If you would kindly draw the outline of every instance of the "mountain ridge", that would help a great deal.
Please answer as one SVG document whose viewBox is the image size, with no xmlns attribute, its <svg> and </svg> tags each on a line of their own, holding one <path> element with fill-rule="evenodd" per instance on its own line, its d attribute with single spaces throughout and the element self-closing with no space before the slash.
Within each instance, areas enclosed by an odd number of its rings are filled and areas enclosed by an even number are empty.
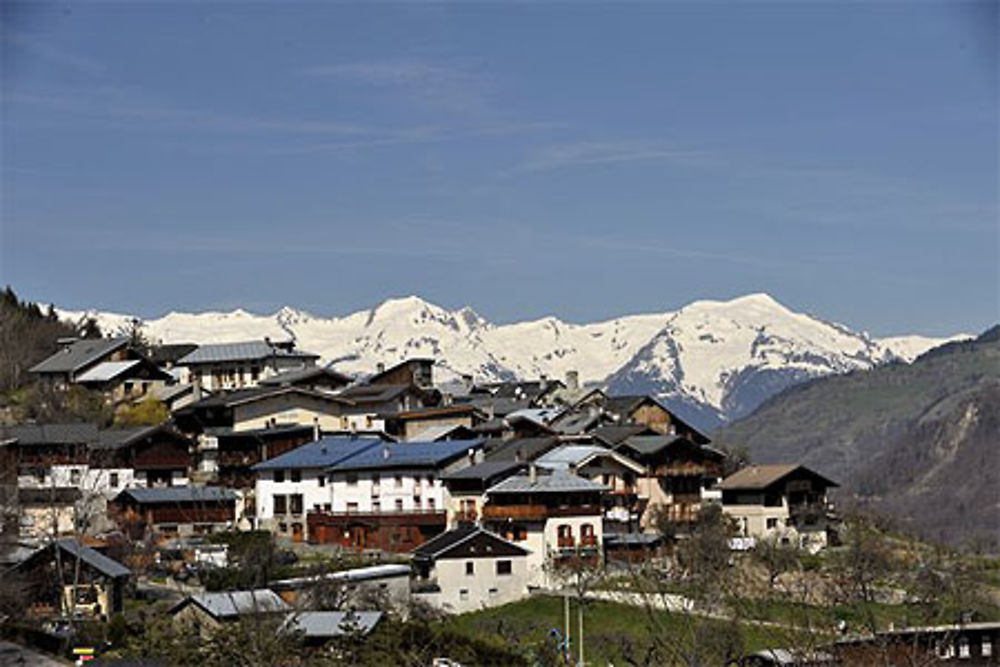
<svg viewBox="0 0 1000 667">
<path fill-rule="evenodd" d="M 291 339 L 347 373 L 368 372 L 379 362 L 391 364 L 416 355 L 438 360 L 440 381 L 449 382 L 469 373 L 481 382 L 542 376 L 564 377 L 567 371 L 578 370 L 582 382 L 608 386 L 610 391 L 652 393 L 703 428 L 710 429 L 748 413 L 773 392 L 810 377 L 871 367 L 894 360 L 909 360 L 937 344 L 952 340 L 911 336 L 897 349 L 845 326 L 791 310 L 766 293 L 753 293 L 727 301 L 697 300 L 674 311 L 630 315 L 589 323 L 569 323 L 554 316 L 496 325 L 468 306 L 451 311 L 413 295 L 388 299 L 372 307 L 341 316 L 321 317 L 285 304 L 271 315 L 259 315 L 240 309 L 199 313 L 173 312 L 144 323 L 144 332 L 153 341 L 206 343 L 265 338 Z M 60 317 L 74 320 L 93 315 L 106 333 L 126 328 L 132 316 L 92 311 L 60 311 Z"/>
</svg>

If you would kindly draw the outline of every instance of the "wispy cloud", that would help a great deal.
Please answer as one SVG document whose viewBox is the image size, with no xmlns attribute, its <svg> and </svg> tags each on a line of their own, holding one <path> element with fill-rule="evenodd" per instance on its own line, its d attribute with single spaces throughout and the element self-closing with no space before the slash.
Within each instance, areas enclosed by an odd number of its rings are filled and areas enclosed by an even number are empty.
<svg viewBox="0 0 1000 667">
<path fill-rule="evenodd" d="M 371 61 L 312 66 L 299 70 L 300 75 L 317 78 L 342 80 L 401 93 L 413 102 L 426 106 L 456 111 L 468 111 L 485 108 L 493 87 L 487 77 L 458 67 L 415 60 L 392 60 L 388 61 Z"/>
<path fill-rule="evenodd" d="M 4 32 L 1 38 L 5 47 L 20 50 L 56 65 L 90 76 L 98 76 L 104 74 L 107 70 L 106 65 L 101 61 L 90 56 L 75 52 L 37 36 L 22 33 Z"/>
<path fill-rule="evenodd" d="M 696 162 L 707 163 L 711 158 L 710 154 L 702 151 L 680 150 L 668 147 L 658 143 L 638 141 L 608 141 L 604 142 L 578 142 L 547 147 L 536 151 L 522 162 L 507 170 L 506 174 L 533 173 L 575 167 L 637 162 L 662 161 L 670 161 L 691 163 Z"/>
</svg>

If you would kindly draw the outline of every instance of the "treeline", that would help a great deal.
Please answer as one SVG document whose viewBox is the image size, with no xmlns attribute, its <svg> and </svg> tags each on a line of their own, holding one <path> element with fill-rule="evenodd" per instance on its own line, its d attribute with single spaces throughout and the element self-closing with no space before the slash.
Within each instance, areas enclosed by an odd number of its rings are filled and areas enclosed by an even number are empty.
<svg viewBox="0 0 1000 667">
<path fill-rule="evenodd" d="M 52 305 L 43 311 L 37 304 L 21 300 L 9 285 L 0 295 L 0 395 L 27 385 L 30 381 L 27 370 L 53 353 L 60 338 L 74 336 L 96 338 L 102 335 L 95 321 L 91 317 L 77 326 L 60 320 Z"/>
</svg>

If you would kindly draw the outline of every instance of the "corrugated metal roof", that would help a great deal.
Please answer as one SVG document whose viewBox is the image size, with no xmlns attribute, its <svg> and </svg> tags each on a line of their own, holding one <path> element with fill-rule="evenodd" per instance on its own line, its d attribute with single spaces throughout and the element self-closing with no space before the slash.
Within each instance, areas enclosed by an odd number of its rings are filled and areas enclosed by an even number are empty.
<svg viewBox="0 0 1000 667">
<path fill-rule="evenodd" d="M 128 344 L 129 340 L 126 336 L 117 338 L 83 339 L 69 345 L 29 369 L 30 373 L 71 373 L 82 367 L 94 362 Z"/>
<path fill-rule="evenodd" d="M 607 491 L 609 487 L 564 471 L 557 470 L 549 474 L 537 474 L 533 483 L 529 475 L 520 475 L 508 478 L 489 488 L 486 493 L 490 495 L 512 493 L 554 493 Z"/>
<path fill-rule="evenodd" d="M 237 500 L 237 494 L 230 489 L 219 487 L 201 487 L 179 486 L 177 487 L 149 488 L 132 488 L 122 491 L 119 497 L 127 495 L 140 503 L 189 502 L 206 502 L 233 501 Z"/>
<path fill-rule="evenodd" d="M 355 634 L 366 635 L 372 631 L 384 614 L 379 611 L 303 611 L 290 616 L 285 625 L 285 629 L 295 632 L 300 632 L 307 638 L 332 638 Z"/>
<path fill-rule="evenodd" d="M 257 589 L 255 590 L 203 593 L 195 594 L 174 606 L 171 612 L 177 611 L 189 601 L 199 606 L 215 618 L 229 618 L 245 614 L 286 612 L 292 609 L 275 593 L 269 589 Z"/>
<path fill-rule="evenodd" d="M 177 365 L 186 365 L 227 362 L 232 361 L 246 361 L 261 360 L 274 357 L 295 358 L 318 358 L 318 355 L 303 351 L 287 351 L 263 341 L 245 341 L 247 342 L 223 343 L 202 345 L 177 361 Z"/>
<path fill-rule="evenodd" d="M 544 454 L 535 461 L 539 466 L 551 469 L 567 469 L 592 456 L 605 454 L 609 455 L 613 452 L 607 448 L 595 445 L 564 445 L 555 448 Z"/>
<path fill-rule="evenodd" d="M 324 437 L 319 440 L 303 445 L 281 455 L 257 464 L 250 469 L 257 471 L 280 469 L 327 468 L 335 465 L 368 449 L 382 444 L 382 440 L 374 438 L 358 439 L 346 437 Z"/>
<path fill-rule="evenodd" d="M 435 468 L 473 449 L 478 449 L 484 444 L 482 439 L 474 440 L 458 440 L 438 442 L 421 442 L 383 443 L 379 446 L 366 450 L 331 467 L 332 470 L 340 471 L 397 468 Z"/>
</svg>

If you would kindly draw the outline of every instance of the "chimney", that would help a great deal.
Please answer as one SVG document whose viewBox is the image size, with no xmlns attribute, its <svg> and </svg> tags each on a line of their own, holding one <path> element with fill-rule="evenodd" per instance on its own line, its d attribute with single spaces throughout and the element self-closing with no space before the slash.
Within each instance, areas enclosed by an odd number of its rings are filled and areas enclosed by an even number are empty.
<svg viewBox="0 0 1000 667">
<path fill-rule="evenodd" d="M 568 390 L 575 390 L 579 389 L 579 372 L 576 370 L 567 370 L 565 377 L 565 382 Z"/>
<path fill-rule="evenodd" d="M 380 374 L 384 372 L 385 370 L 385 366 L 384 362 L 378 362 L 376 365 L 376 373 Z"/>
<path fill-rule="evenodd" d="M 318 417 L 314 417 L 313 424 L 313 440 L 317 442 L 320 438 L 321 433 L 320 428 L 319 421 Z"/>
<path fill-rule="evenodd" d="M 388 444 L 386 444 L 385 446 L 384 444 L 382 451 L 383 459 L 386 460 L 390 459 L 391 455 L 391 451 Z"/>
<path fill-rule="evenodd" d="M 461 377 L 461 383 L 463 388 L 468 392 L 472 390 L 474 386 L 474 376 L 471 374 L 463 374 Z"/>
<path fill-rule="evenodd" d="M 519 464 L 522 460 L 522 450 L 518 447 L 515 451 L 515 462 Z"/>
<path fill-rule="evenodd" d="M 472 448 L 468 448 L 467 452 L 469 463 L 470 466 L 475 465 L 475 450 Z"/>
<path fill-rule="evenodd" d="M 537 480 L 537 473 L 536 466 L 533 462 L 529 464 L 529 481 L 533 486 Z"/>
</svg>

